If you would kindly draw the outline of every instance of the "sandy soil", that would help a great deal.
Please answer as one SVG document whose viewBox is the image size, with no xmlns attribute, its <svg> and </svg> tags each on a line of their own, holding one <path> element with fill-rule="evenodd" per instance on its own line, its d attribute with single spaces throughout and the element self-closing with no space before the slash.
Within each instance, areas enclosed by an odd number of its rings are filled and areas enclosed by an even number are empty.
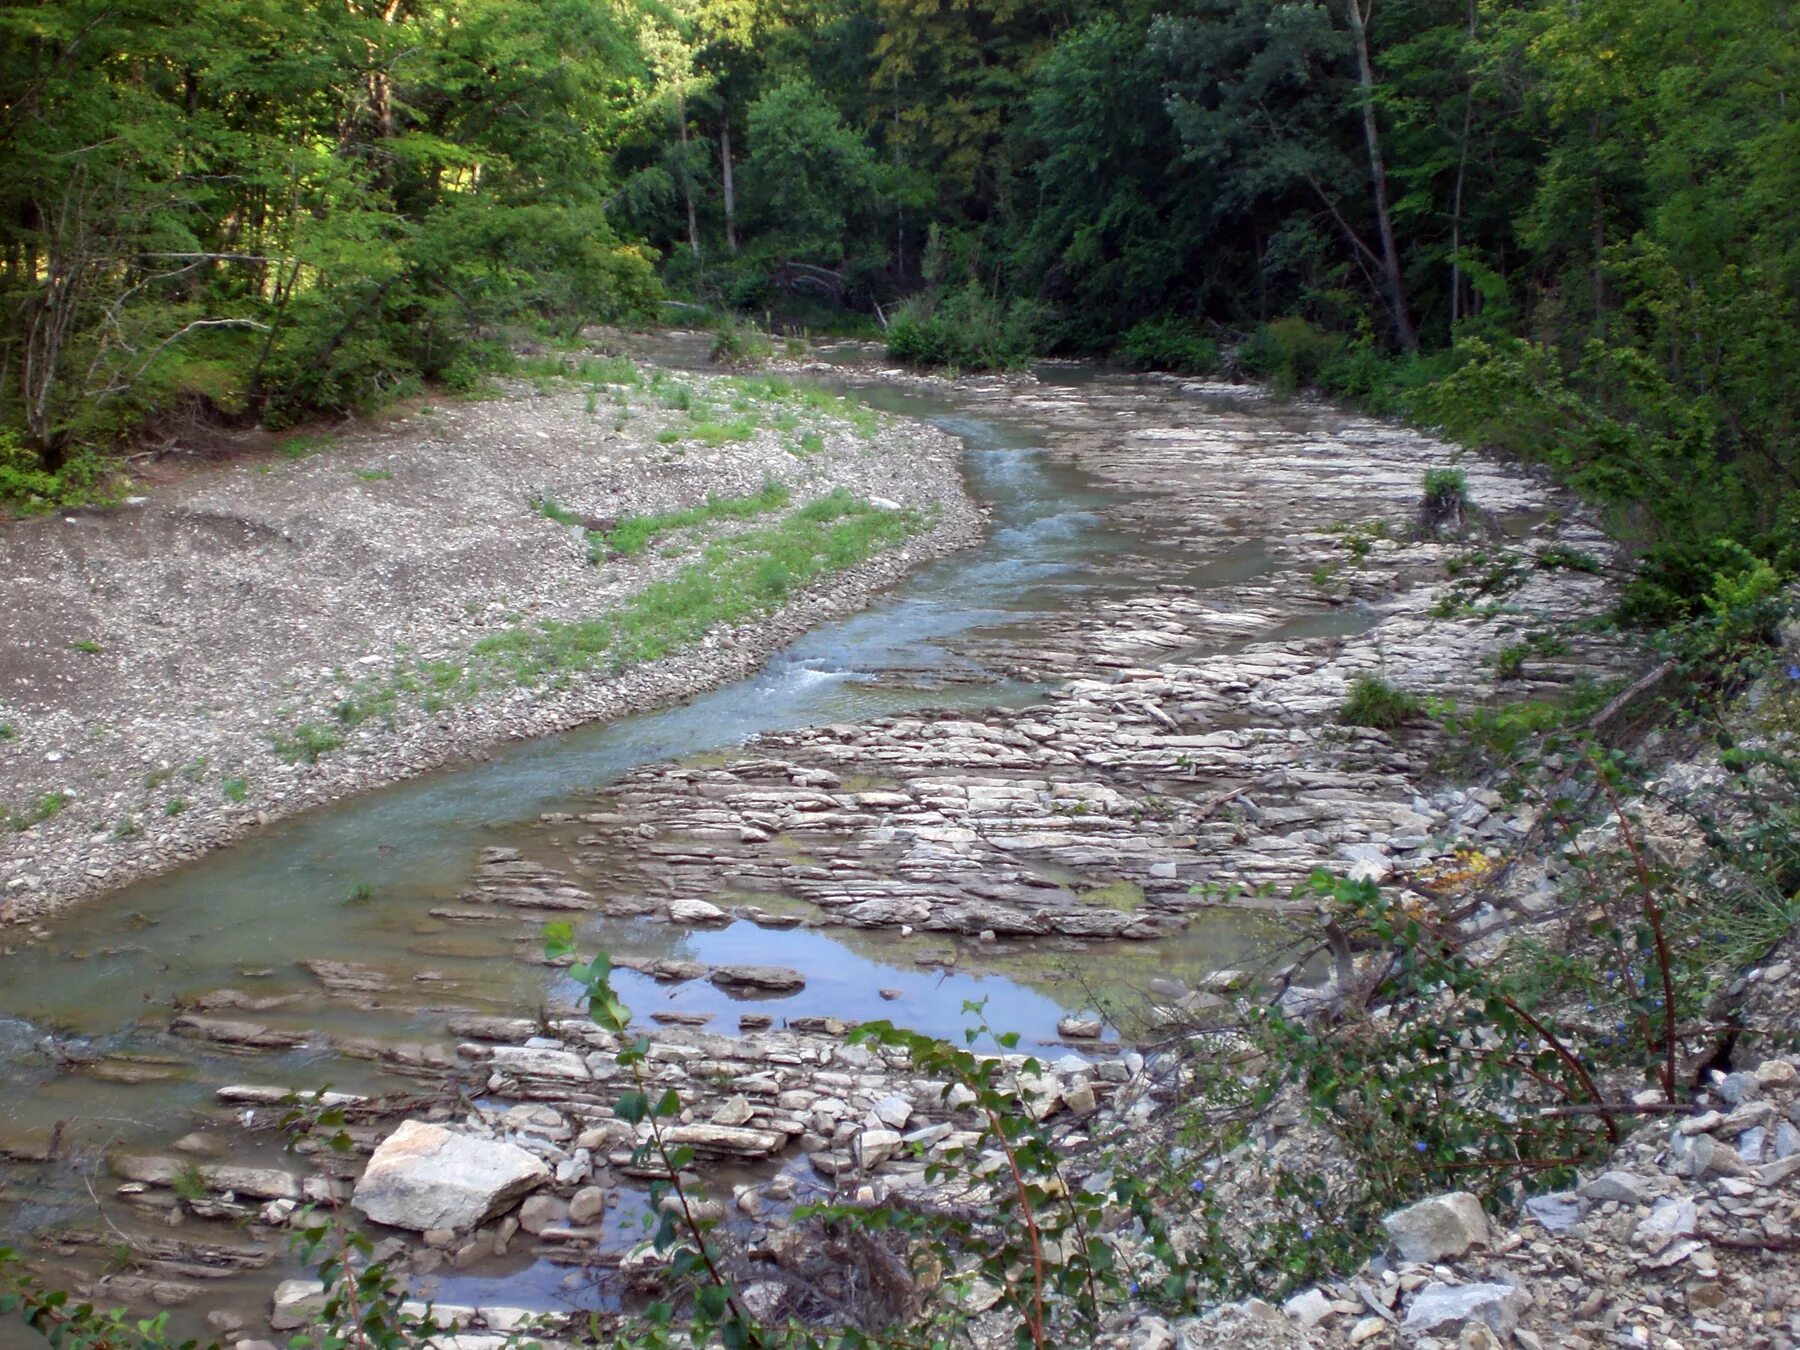
<svg viewBox="0 0 1800 1350">
<path fill-rule="evenodd" d="M 424 405 L 403 417 L 353 426 L 298 458 L 278 451 L 180 476 L 119 508 L 0 524 L 0 815 L 0 923 L 33 919 L 75 899 L 172 866 L 281 816 L 478 753 L 487 746 L 678 700 L 747 672 L 805 627 L 862 605 L 913 565 L 971 542 L 981 517 L 961 485 L 959 444 L 945 433 L 895 419 L 848 419 L 828 409 L 756 405 L 761 427 L 750 440 L 665 439 L 696 420 L 670 403 L 671 385 L 542 391 L 522 383 L 494 401 Z M 714 632 L 681 654 L 613 676 L 588 671 L 554 687 L 493 687 L 444 707 L 409 693 L 388 716 L 347 727 L 333 712 L 353 692 L 428 662 L 462 663 L 482 637 L 546 620 L 571 621 L 610 611 L 692 559 L 669 555 L 701 535 L 677 531 L 641 555 L 591 563 L 584 528 L 547 518 L 532 503 L 547 496 L 591 524 L 754 493 L 772 478 L 787 486 L 796 506 L 840 487 L 862 499 L 928 510 L 931 529 L 813 587 L 764 622 Z M 720 377 L 679 375 L 698 402 L 726 410 L 743 394 Z M 319 728 L 344 742 L 313 762 L 288 762 L 301 727 Z M 707 534 L 771 523 L 778 516 L 706 525 Z"/>
</svg>

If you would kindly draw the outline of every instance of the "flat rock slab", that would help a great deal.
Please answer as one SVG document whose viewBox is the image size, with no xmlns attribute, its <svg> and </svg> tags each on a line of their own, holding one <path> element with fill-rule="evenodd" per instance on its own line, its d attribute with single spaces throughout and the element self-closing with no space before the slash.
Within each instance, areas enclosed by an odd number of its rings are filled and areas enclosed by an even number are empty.
<svg viewBox="0 0 1800 1350">
<path fill-rule="evenodd" d="M 688 1146 L 702 1152 L 751 1157 L 768 1156 L 786 1144 L 787 1136 L 776 1131 L 707 1124 L 695 1124 L 672 1127 L 664 1131 L 664 1139 L 671 1144 Z"/>
<path fill-rule="evenodd" d="M 375 1222 L 419 1232 L 431 1230 L 470 1231 L 523 1196 L 549 1182 L 552 1174 L 540 1159 L 512 1145 L 469 1137 L 423 1121 L 406 1121 L 382 1143 L 371 1158 L 352 1195 L 352 1205 Z"/>
<path fill-rule="evenodd" d="M 787 968 L 762 965 L 727 965 L 714 968 L 709 977 L 711 983 L 724 989 L 744 989 L 768 992 L 794 992 L 805 988 L 806 980 L 800 972 Z"/>
</svg>

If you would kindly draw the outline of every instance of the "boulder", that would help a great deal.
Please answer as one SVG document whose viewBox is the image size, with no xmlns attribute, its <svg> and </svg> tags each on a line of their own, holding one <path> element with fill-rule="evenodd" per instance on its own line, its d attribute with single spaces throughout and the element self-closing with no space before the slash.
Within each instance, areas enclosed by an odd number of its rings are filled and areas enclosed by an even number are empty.
<svg viewBox="0 0 1800 1350">
<path fill-rule="evenodd" d="M 1472 1324 L 1483 1324 L 1503 1342 L 1517 1326 L 1519 1317 L 1528 1300 L 1524 1291 L 1509 1285 L 1494 1283 L 1463 1285 L 1433 1282 L 1421 1289 L 1409 1308 L 1403 1326 L 1406 1331 L 1415 1335 L 1429 1334 L 1442 1338 L 1453 1337 Z"/>
<path fill-rule="evenodd" d="M 1395 1251 L 1403 1260 L 1417 1262 L 1436 1262 L 1460 1256 L 1474 1246 L 1487 1244 L 1490 1239 L 1488 1223 L 1477 1198 L 1468 1192 L 1453 1192 L 1420 1201 L 1385 1218 L 1383 1223 Z"/>
<path fill-rule="evenodd" d="M 440 1228 L 467 1233 L 550 1180 L 550 1171 L 541 1160 L 514 1145 L 477 1139 L 422 1121 L 406 1121 L 382 1143 L 371 1158 L 352 1195 L 352 1205 L 375 1222 L 419 1232 Z"/>
<path fill-rule="evenodd" d="M 669 903 L 668 910 L 669 918 L 674 923 L 688 925 L 708 925 L 729 923 L 732 919 L 726 912 L 707 902 L 695 899 L 679 899 Z"/>
</svg>

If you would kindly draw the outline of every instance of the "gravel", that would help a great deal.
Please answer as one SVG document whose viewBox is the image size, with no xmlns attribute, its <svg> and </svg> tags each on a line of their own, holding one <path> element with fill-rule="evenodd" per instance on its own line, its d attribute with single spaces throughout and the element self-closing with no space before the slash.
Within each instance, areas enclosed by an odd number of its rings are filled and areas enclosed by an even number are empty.
<svg viewBox="0 0 1800 1350">
<path fill-rule="evenodd" d="M 939 430 L 891 418 L 849 420 L 827 409 L 756 407 L 763 424 L 750 440 L 661 442 L 658 436 L 693 426 L 688 414 L 664 406 L 669 387 L 545 393 L 522 384 L 489 401 L 439 403 L 278 450 L 196 467 L 116 508 L 0 524 L 0 589 L 8 598 L 0 644 L 0 813 L 0 923 L 34 920 L 72 901 L 178 865 L 282 816 L 483 753 L 498 744 L 667 704 L 745 675 L 805 628 L 860 607 L 915 565 L 973 542 L 982 517 L 961 483 L 959 443 Z M 671 534 L 640 555 L 590 563 L 585 528 L 546 517 L 532 503 L 547 497 L 589 526 L 753 492 L 779 480 L 797 506 L 834 490 L 928 512 L 926 531 L 810 588 L 763 622 L 716 630 L 678 654 L 613 675 L 580 672 L 557 688 L 493 687 L 434 711 L 408 695 L 393 714 L 346 727 L 333 713 L 359 682 L 386 680 L 422 661 L 462 662 L 480 638 L 540 620 L 573 621 L 608 611 L 685 564 L 663 546 L 695 540 L 695 532 Z M 308 726 L 343 742 L 311 763 L 291 760 L 293 737 Z M 679 376 L 699 400 L 722 406 L 737 394 L 720 376 Z M 772 522 L 773 516 L 701 527 L 712 533 Z M 812 430 L 824 448 L 801 454 L 797 437 Z"/>
</svg>

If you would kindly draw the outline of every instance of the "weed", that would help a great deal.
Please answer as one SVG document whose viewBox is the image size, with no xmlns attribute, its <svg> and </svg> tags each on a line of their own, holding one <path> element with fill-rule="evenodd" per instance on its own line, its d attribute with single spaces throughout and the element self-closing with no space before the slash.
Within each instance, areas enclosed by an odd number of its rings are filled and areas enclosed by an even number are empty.
<svg viewBox="0 0 1800 1350">
<path fill-rule="evenodd" d="M 246 800 L 248 792 L 248 783 L 245 777 L 235 777 L 224 781 L 221 790 L 224 799 L 235 804 L 240 804 Z"/>
<path fill-rule="evenodd" d="M 119 820 L 115 823 L 111 837 L 116 841 L 122 841 L 136 836 L 140 831 L 137 822 L 127 817 Z"/>
<path fill-rule="evenodd" d="M 170 1180 L 170 1187 L 180 1199 L 190 1204 L 199 1202 L 207 1198 L 210 1190 L 203 1173 L 197 1165 L 188 1162 L 177 1168 Z"/>
<path fill-rule="evenodd" d="M 271 738 L 272 747 L 279 758 L 288 763 L 315 763 L 320 756 L 342 746 L 342 739 L 334 732 L 311 723 L 300 723 L 287 735 L 276 735 Z"/>
<path fill-rule="evenodd" d="M 359 470 L 354 471 L 357 478 L 367 482 L 391 481 L 394 477 L 391 471 L 378 469 L 374 470 Z"/>
<path fill-rule="evenodd" d="M 0 743 L 9 741 L 15 738 L 16 734 L 15 728 L 11 722 L 0 722 Z"/>
<path fill-rule="evenodd" d="M 825 574 L 850 567 L 919 530 L 924 523 L 916 512 L 878 510 L 840 490 L 794 511 L 780 523 L 707 543 L 698 558 L 669 579 L 652 584 L 617 611 L 593 619 L 516 627 L 479 641 L 473 654 L 512 683 L 532 683 L 606 662 L 614 669 L 660 657 L 699 638 L 719 624 L 742 622 L 774 611 L 797 589 Z M 774 485 L 756 498 L 740 499 L 723 515 L 750 515 L 769 508 L 784 489 Z M 642 549 L 671 522 L 664 518 L 654 528 L 635 526 L 627 541 Z"/>
<path fill-rule="evenodd" d="M 85 638 L 72 641 L 68 644 L 72 650 L 86 654 L 101 654 L 104 650 L 102 644 L 95 640 Z"/>
<path fill-rule="evenodd" d="M 294 460 L 303 459 L 330 449 L 339 442 L 340 436 L 334 432 L 290 436 L 279 447 L 283 457 Z"/>
<path fill-rule="evenodd" d="M 1417 697 L 1376 676 L 1363 676 L 1355 680 L 1340 711 L 1340 721 L 1347 725 L 1366 727 L 1389 731 L 1395 730 L 1407 720 L 1423 711 L 1423 705 Z"/>
<path fill-rule="evenodd" d="M 184 813 L 188 808 L 188 804 L 183 798 L 173 798 L 164 806 L 164 815 L 168 817 L 175 817 Z"/>
<path fill-rule="evenodd" d="M 819 431 L 809 431 L 802 433 L 793 452 L 800 457 L 805 457 L 821 453 L 825 450 L 825 438 Z"/>
<path fill-rule="evenodd" d="M 359 883 L 348 892 L 341 902 L 347 906 L 360 906 L 369 904 L 373 899 L 373 891 L 371 886 L 365 883 Z"/>
<path fill-rule="evenodd" d="M 554 496 L 547 492 L 531 498 L 531 506 L 538 514 L 561 525 L 568 526 L 577 526 L 583 522 L 580 514 L 560 504 Z"/>
<path fill-rule="evenodd" d="M 770 480 L 756 494 L 736 498 L 709 496 L 703 505 L 679 511 L 625 517 L 599 539 L 605 548 L 616 553 L 632 556 L 643 553 L 658 536 L 671 530 L 691 527 L 722 519 L 749 519 L 787 506 L 791 494 L 783 484 Z"/>
</svg>

